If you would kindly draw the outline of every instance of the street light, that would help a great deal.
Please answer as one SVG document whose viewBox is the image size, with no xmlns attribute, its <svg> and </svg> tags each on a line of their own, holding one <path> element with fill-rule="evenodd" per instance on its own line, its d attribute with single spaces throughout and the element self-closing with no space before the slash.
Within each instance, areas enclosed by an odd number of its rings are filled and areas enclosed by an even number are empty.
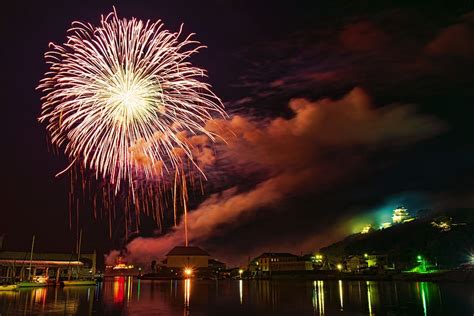
<svg viewBox="0 0 474 316">
<path fill-rule="evenodd" d="M 338 265 L 336 266 L 339 271 L 341 271 L 343 267 L 342 264 L 338 263 L 340 264 L 336 264 Z"/>
<path fill-rule="evenodd" d="M 242 278 L 242 275 L 244 271 L 243 269 L 239 269 L 238 271 L 239 273 L 239 277 Z"/>
<path fill-rule="evenodd" d="M 417 258 L 417 262 L 420 263 L 421 268 L 421 272 L 427 272 L 426 266 L 427 264 L 426 260 L 420 255 L 418 255 Z"/>
<path fill-rule="evenodd" d="M 191 276 L 193 271 L 192 270 L 192 269 L 187 267 L 187 268 L 184 269 L 184 273 L 187 278 L 189 278 Z"/>
</svg>

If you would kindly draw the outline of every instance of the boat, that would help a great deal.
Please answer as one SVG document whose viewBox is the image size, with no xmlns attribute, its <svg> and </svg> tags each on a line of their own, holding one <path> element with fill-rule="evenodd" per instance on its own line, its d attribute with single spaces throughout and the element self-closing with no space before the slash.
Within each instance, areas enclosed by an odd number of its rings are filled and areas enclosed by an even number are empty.
<svg viewBox="0 0 474 316">
<path fill-rule="evenodd" d="M 63 282 L 62 280 L 62 285 L 67 286 L 94 286 L 96 285 L 96 281 L 94 280 L 64 280 Z"/>
<path fill-rule="evenodd" d="M 35 242 L 35 235 L 33 235 L 32 243 L 31 247 L 30 256 L 30 261 L 28 270 L 29 272 L 28 279 L 26 280 L 22 280 L 16 283 L 17 286 L 22 288 L 25 287 L 44 287 L 48 285 L 48 276 L 39 276 L 31 275 L 32 267 L 33 254 Z"/>
<path fill-rule="evenodd" d="M 19 287 L 45 287 L 49 284 L 47 282 L 33 281 L 21 281 L 16 283 L 16 285 Z"/>
<path fill-rule="evenodd" d="M 15 284 L 0 284 L 0 291 L 11 291 L 19 289 L 17 288 L 19 287 Z"/>
<path fill-rule="evenodd" d="M 95 286 L 96 284 L 96 280 L 92 278 L 91 279 L 87 278 L 81 278 L 79 275 L 79 269 L 78 267 L 77 274 L 77 279 L 71 279 L 71 277 L 70 276 L 68 280 L 65 280 L 61 281 L 61 285 L 66 286 Z M 79 238 L 77 246 L 77 261 L 80 261 L 81 246 L 82 240 L 82 228 L 80 231 Z"/>
<path fill-rule="evenodd" d="M 135 266 L 124 261 L 122 256 L 117 256 L 115 265 L 107 265 L 106 267 L 104 276 L 108 277 L 125 276 L 136 276 L 140 274 L 140 270 L 134 267 Z"/>
</svg>

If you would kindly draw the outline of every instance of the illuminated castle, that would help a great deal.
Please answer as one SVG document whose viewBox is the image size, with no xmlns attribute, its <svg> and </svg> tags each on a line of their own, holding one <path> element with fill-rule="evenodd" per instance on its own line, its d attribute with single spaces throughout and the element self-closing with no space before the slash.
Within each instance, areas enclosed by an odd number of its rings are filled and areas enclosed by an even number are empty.
<svg viewBox="0 0 474 316">
<path fill-rule="evenodd" d="M 379 224 L 378 229 L 383 230 L 381 229 L 386 229 L 394 225 L 411 222 L 411 221 L 415 220 L 415 217 L 411 216 L 405 207 L 401 206 L 400 206 L 393 210 L 392 221 L 393 222 L 383 222 Z M 367 234 L 375 230 L 377 230 L 377 228 L 373 227 L 372 224 L 367 224 L 362 227 L 362 229 L 359 234 Z"/>
<path fill-rule="evenodd" d="M 405 207 L 398 207 L 393 211 L 392 220 L 393 224 L 396 224 L 408 222 L 414 219 L 414 218 L 410 216 L 410 215 Z"/>
</svg>

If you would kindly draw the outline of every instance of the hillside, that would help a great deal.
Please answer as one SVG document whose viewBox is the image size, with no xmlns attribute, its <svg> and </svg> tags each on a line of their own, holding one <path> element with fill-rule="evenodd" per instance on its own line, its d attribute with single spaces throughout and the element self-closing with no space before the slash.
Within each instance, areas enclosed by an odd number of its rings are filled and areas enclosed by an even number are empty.
<svg viewBox="0 0 474 316">
<path fill-rule="evenodd" d="M 432 263 L 436 263 L 442 268 L 451 268 L 473 260 L 472 252 L 474 252 L 474 209 L 455 209 L 430 215 L 426 215 L 413 221 L 396 225 L 385 229 L 373 231 L 367 234 L 355 234 L 324 248 L 320 252 L 329 256 L 341 257 L 351 255 L 369 253 L 388 254 L 391 261 L 408 265 L 414 262 L 417 255 L 421 255 Z M 437 227 L 432 223 L 438 223 Z"/>
</svg>

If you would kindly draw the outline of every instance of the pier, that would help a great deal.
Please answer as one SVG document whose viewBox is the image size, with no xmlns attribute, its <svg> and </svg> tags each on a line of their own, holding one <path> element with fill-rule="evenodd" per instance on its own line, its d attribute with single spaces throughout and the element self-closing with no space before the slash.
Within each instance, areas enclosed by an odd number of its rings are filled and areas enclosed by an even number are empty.
<svg viewBox="0 0 474 316">
<path fill-rule="evenodd" d="M 78 278 L 95 275 L 96 270 L 96 254 L 81 254 L 80 259 L 77 261 L 77 254 L 51 253 L 34 253 L 33 257 L 30 261 L 30 252 L 25 252 L 0 251 L 0 282 L 12 282 L 21 281 L 34 278 L 45 278 L 50 284 L 58 283 L 64 279 Z"/>
</svg>

